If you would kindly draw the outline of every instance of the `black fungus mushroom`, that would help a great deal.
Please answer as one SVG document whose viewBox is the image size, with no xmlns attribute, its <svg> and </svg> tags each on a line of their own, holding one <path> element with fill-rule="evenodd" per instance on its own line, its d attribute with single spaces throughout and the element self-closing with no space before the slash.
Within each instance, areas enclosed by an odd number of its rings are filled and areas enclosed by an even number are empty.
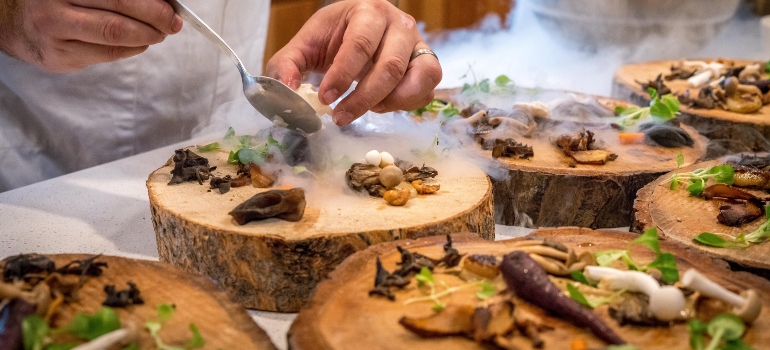
<svg viewBox="0 0 770 350">
<path fill-rule="evenodd" d="M 508 138 L 504 140 L 500 139 L 496 139 L 489 141 L 484 141 L 481 148 L 487 150 L 492 150 L 492 157 L 496 159 L 502 157 L 512 158 L 517 157 L 523 159 L 528 159 L 534 156 L 534 152 L 533 147 L 518 142 L 512 138 Z"/>
<path fill-rule="evenodd" d="M 301 188 L 293 188 L 288 190 L 272 190 L 259 193 L 237 206 L 229 213 L 239 225 L 243 225 L 251 221 L 262 220 L 275 217 L 283 220 L 295 222 L 301 220 L 305 209 L 306 204 L 304 190 Z"/>
<path fill-rule="evenodd" d="M 55 271 L 61 274 L 70 274 L 82 276 L 89 276 L 96 277 L 101 276 L 103 272 L 102 269 L 108 267 L 107 262 L 95 261 L 102 255 L 97 255 L 84 260 L 73 260 Z"/>
<path fill-rule="evenodd" d="M 55 262 L 44 256 L 35 256 L 27 254 L 22 254 L 9 258 L 6 262 L 3 268 L 3 280 L 6 282 L 11 282 L 15 280 L 21 280 L 30 274 L 47 274 L 52 273 L 55 269 Z"/>
<path fill-rule="evenodd" d="M 221 194 L 225 194 L 231 189 L 231 185 L 232 179 L 230 175 L 226 175 L 226 176 L 222 178 L 218 177 L 212 177 L 209 184 L 211 189 L 218 189 Z"/>
<path fill-rule="evenodd" d="M 310 163 L 312 159 L 312 151 L 308 140 L 305 134 L 301 132 L 289 129 L 283 137 L 282 142 L 284 149 L 282 153 L 287 164 L 291 166 L 296 166 L 303 163 Z"/>
<path fill-rule="evenodd" d="M 694 141 L 686 131 L 680 127 L 665 123 L 663 124 L 657 124 L 644 128 L 640 126 L 639 130 L 645 133 L 645 140 L 652 142 L 664 148 L 676 148 L 686 146 L 691 147 L 694 145 Z"/>
<path fill-rule="evenodd" d="M 105 285 L 104 290 L 107 296 L 102 305 L 112 307 L 124 308 L 131 305 L 142 305 L 144 302 L 140 295 L 140 291 L 134 283 L 129 281 L 128 284 L 129 288 L 124 290 L 116 290 L 115 285 Z"/>
<path fill-rule="evenodd" d="M 405 277 L 412 273 L 419 273 L 423 268 L 427 268 L 433 270 L 438 262 L 428 257 L 418 253 L 409 252 L 408 250 L 398 246 L 397 248 L 401 255 L 400 268 L 392 273 L 404 277 Z"/>
<path fill-rule="evenodd" d="M 447 235 L 447 243 L 443 247 L 445 252 L 445 256 L 440 260 L 449 268 L 454 267 L 458 265 L 461 260 L 463 256 L 452 246 L 452 240 L 450 235 Z"/>
<path fill-rule="evenodd" d="M 369 296 L 376 295 L 383 296 L 392 301 L 395 300 L 395 296 L 390 292 L 390 287 L 394 287 L 403 288 L 411 282 L 408 279 L 394 273 L 390 273 L 383 267 L 379 257 L 377 257 L 376 266 L 375 285 L 373 289 L 368 292 Z"/>
<path fill-rule="evenodd" d="M 180 149 L 175 151 L 175 154 L 172 159 L 174 163 L 174 169 L 171 171 L 172 177 L 168 184 L 171 185 L 181 183 L 187 181 L 198 181 L 199 184 L 203 184 L 203 181 L 210 179 L 211 173 L 216 167 L 209 167 L 209 163 L 208 159 L 200 156 L 187 149 Z"/>
</svg>

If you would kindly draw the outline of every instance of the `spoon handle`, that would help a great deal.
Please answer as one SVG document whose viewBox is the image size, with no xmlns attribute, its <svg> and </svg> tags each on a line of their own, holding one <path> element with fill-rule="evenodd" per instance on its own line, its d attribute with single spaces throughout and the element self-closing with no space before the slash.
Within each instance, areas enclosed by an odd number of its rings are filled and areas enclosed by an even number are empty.
<svg viewBox="0 0 770 350">
<path fill-rule="evenodd" d="M 227 54 L 236 65 L 242 75 L 249 76 L 249 75 L 239 58 L 231 48 L 227 45 L 223 39 L 184 4 L 177 0 L 167 0 L 174 10 L 178 14 L 186 21 L 191 24 L 194 28 L 222 50 L 223 52 Z"/>
</svg>

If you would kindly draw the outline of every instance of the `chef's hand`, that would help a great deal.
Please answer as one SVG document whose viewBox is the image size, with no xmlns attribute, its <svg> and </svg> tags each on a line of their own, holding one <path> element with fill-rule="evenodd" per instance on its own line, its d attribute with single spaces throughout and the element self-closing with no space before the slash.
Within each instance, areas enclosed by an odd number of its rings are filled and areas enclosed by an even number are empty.
<svg viewBox="0 0 770 350">
<path fill-rule="evenodd" d="M 335 107 L 333 118 L 337 125 L 347 125 L 367 111 L 384 112 L 400 109 L 408 110 L 420 108 L 428 104 L 433 97 L 433 90 L 443 76 L 438 59 L 425 53 L 409 61 L 413 51 L 428 48 L 417 30 L 415 20 L 385 0 L 348 0 L 338 2 L 321 9 L 312 16 L 293 39 L 270 59 L 265 72 L 295 89 L 300 85 L 302 72 L 313 71 L 327 72 L 319 87 L 319 97 L 322 103 L 329 104 L 341 96 L 355 79 L 359 82 L 355 90 Z"/>
<path fill-rule="evenodd" d="M 113 61 L 136 55 L 146 50 L 150 45 L 162 42 L 167 35 L 179 32 L 182 26 L 182 20 L 173 10 L 169 4 L 162 0 L 0 0 L 0 51 L 46 70 L 54 72 L 66 72 L 80 69 L 93 64 Z"/>
</svg>

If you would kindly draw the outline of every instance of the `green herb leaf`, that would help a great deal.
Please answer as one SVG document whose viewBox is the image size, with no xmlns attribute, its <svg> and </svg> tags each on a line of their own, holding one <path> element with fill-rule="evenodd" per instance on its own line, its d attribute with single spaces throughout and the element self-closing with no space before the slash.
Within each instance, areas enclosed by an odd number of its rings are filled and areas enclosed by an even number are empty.
<svg viewBox="0 0 770 350">
<path fill-rule="evenodd" d="M 481 285 L 482 289 L 476 293 L 477 298 L 481 300 L 485 300 L 493 296 L 497 293 L 495 286 L 491 283 L 487 281 L 483 281 Z"/>
<path fill-rule="evenodd" d="M 197 147 L 197 150 L 202 153 L 216 151 L 221 149 L 219 142 L 214 142 L 209 144 Z"/>
<path fill-rule="evenodd" d="M 173 304 L 161 304 L 157 306 L 156 311 L 160 322 L 166 322 L 172 317 L 175 310 L 175 305 Z"/>
<path fill-rule="evenodd" d="M 670 190 L 676 190 L 678 187 L 680 183 L 678 178 L 675 173 L 675 175 L 672 178 L 670 186 Z"/>
<path fill-rule="evenodd" d="M 713 338 L 718 332 L 722 334 L 723 339 L 728 340 L 733 340 L 740 339 L 745 331 L 745 326 L 742 320 L 737 316 L 731 313 L 723 313 L 716 316 L 708 323 L 707 331 Z"/>
<path fill-rule="evenodd" d="M 32 315 L 22 319 L 22 331 L 24 350 L 44 350 L 45 340 L 49 330 L 48 323 L 41 317 L 36 315 Z"/>
<path fill-rule="evenodd" d="M 584 295 L 574 286 L 570 283 L 567 283 L 566 287 L 569 294 L 570 298 L 576 301 L 580 304 L 588 307 L 592 307 Z"/>
<path fill-rule="evenodd" d="M 647 230 L 640 236 L 632 241 L 632 243 L 640 244 L 645 246 L 649 248 L 655 252 L 655 253 L 659 254 L 661 253 L 658 236 L 657 228 L 654 227 Z"/>
<path fill-rule="evenodd" d="M 766 73 L 770 73 L 770 61 L 768 61 L 767 63 L 766 61 L 764 68 Z"/>
<path fill-rule="evenodd" d="M 683 165 L 685 160 L 684 157 L 683 152 L 682 154 L 681 152 L 677 154 L 676 159 L 677 168 L 679 168 Z"/>
<path fill-rule="evenodd" d="M 488 93 L 490 92 L 490 88 L 489 79 L 484 79 L 478 83 L 480 91 L 487 93 Z"/>
<path fill-rule="evenodd" d="M 230 151 L 227 162 L 228 164 L 235 165 L 239 164 L 239 160 L 236 152 L 232 151 Z"/>
<path fill-rule="evenodd" d="M 240 148 L 236 153 L 237 158 L 240 163 L 243 164 L 253 163 L 257 165 L 262 165 L 266 161 L 266 157 L 264 153 L 259 150 L 248 148 Z"/>
<path fill-rule="evenodd" d="M 707 232 L 704 232 L 693 238 L 693 241 L 697 243 L 709 246 L 721 248 L 738 247 L 747 247 L 749 244 L 746 242 L 735 242 L 734 238 L 732 242 L 725 239 L 719 235 Z"/>
<path fill-rule="evenodd" d="M 703 350 L 705 344 L 704 335 L 707 329 L 707 325 L 697 319 L 691 319 L 688 323 L 688 329 L 690 333 L 689 343 L 692 350 Z"/>
<path fill-rule="evenodd" d="M 87 314 L 80 313 L 76 315 L 68 326 L 61 329 L 52 330 L 53 333 L 69 333 L 81 339 L 92 340 L 100 336 L 121 328 L 120 320 L 117 314 L 112 308 L 107 307 L 103 307 L 89 317 Z"/>
<path fill-rule="evenodd" d="M 598 265 L 606 267 L 611 265 L 615 260 L 621 259 L 631 261 L 628 250 L 606 250 L 595 253 L 596 259 Z"/>
<path fill-rule="evenodd" d="M 753 350 L 753 348 L 749 345 L 745 343 L 742 339 L 737 339 L 733 340 L 727 340 L 721 350 Z"/>
<path fill-rule="evenodd" d="M 315 175 L 315 174 L 307 169 L 307 167 L 303 166 L 294 166 L 293 169 L 295 175 L 299 175 L 305 173 L 309 174 L 314 177 L 317 178 L 319 177 Z"/>
<path fill-rule="evenodd" d="M 648 87 L 647 91 L 650 98 L 652 102 L 658 98 L 658 93 L 656 89 L 652 87 Z"/>
<path fill-rule="evenodd" d="M 434 279 L 432 273 L 430 269 L 426 267 L 423 267 L 420 272 L 416 275 L 415 276 L 416 279 L 420 285 L 427 283 L 433 283 Z"/>
<path fill-rule="evenodd" d="M 574 271 L 570 274 L 572 278 L 572 279 L 583 284 L 588 285 L 592 285 L 582 271 Z"/>
<path fill-rule="evenodd" d="M 229 127 L 226 133 L 223 138 L 225 139 L 229 139 L 234 137 L 235 136 L 235 132 L 233 128 L 231 127 Z"/>
<path fill-rule="evenodd" d="M 441 303 L 437 303 L 433 305 L 431 309 L 436 312 L 439 312 L 443 310 L 446 306 L 445 304 Z"/>
<path fill-rule="evenodd" d="M 705 188 L 705 181 L 701 180 L 698 180 L 693 182 L 687 187 L 687 191 L 689 192 L 691 196 L 696 196 L 694 197 L 700 196 L 702 192 Z"/>
<path fill-rule="evenodd" d="M 505 75 L 499 75 L 495 80 L 495 85 L 502 87 L 507 85 L 513 81 L 507 76 Z"/>
<path fill-rule="evenodd" d="M 194 349 L 203 347 L 206 344 L 203 338 L 200 334 L 198 328 L 194 323 L 190 323 L 189 328 L 193 334 L 191 339 L 185 344 L 184 349 Z"/>
<path fill-rule="evenodd" d="M 271 132 L 268 136 L 267 141 L 267 146 L 269 147 L 271 146 L 277 148 L 280 152 L 284 152 L 286 149 L 285 145 L 281 145 L 272 135 L 272 133 Z"/>
<path fill-rule="evenodd" d="M 654 268 L 660 271 L 662 275 L 663 280 L 668 283 L 674 283 L 679 281 L 679 276 L 678 269 L 676 264 L 676 260 L 673 254 L 669 253 L 660 253 L 657 257 L 653 262 L 649 263 L 645 269 Z"/>
<path fill-rule="evenodd" d="M 743 238 L 746 242 L 755 243 L 760 243 L 766 240 L 770 235 L 770 205 L 765 206 L 765 217 L 766 221 L 754 231 L 744 236 Z"/>
<path fill-rule="evenodd" d="M 715 182 L 725 184 L 732 185 L 734 180 L 734 168 L 729 165 L 722 165 L 718 166 L 713 166 L 707 173 L 711 175 L 715 175 Z"/>
</svg>

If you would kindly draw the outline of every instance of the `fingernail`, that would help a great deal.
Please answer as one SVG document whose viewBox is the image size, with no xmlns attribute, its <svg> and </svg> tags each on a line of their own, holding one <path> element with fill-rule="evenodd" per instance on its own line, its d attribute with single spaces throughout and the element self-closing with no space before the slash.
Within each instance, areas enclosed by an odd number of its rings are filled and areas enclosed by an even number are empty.
<svg viewBox="0 0 770 350">
<path fill-rule="evenodd" d="M 350 124 L 353 120 L 354 118 L 352 114 L 348 112 L 342 111 L 338 112 L 333 113 L 333 119 L 335 123 L 339 126 L 344 126 Z"/>
<path fill-rule="evenodd" d="M 322 95 L 324 100 L 324 101 L 321 102 L 328 105 L 332 103 L 333 102 L 339 97 L 336 89 L 331 89 Z"/>
<path fill-rule="evenodd" d="M 175 14 L 171 27 L 172 32 L 175 33 L 179 32 L 182 28 L 183 24 L 183 21 L 181 17 L 177 14 L 176 16 Z"/>
</svg>

